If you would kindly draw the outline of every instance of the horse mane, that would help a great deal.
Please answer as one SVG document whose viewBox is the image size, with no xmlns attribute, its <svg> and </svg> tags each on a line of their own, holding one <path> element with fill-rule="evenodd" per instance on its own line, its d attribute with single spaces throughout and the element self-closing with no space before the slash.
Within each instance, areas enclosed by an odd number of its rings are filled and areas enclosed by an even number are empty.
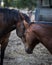
<svg viewBox="0 0 52 65">
<path fill-rule="evenodd" d="M 17 16 L 19 12 L 18 10 L 7 8 L 0 8 L 0 12 L 3 13 L 1 12 L 8 14 L 12 14 L 13 16 Z"/>
<path fill-rule="evenodd" d="M 30 23 L 30 19 L 28 15 L 19 11 L 19 10 L 6 8 L 0 8 L 0 12 L 6 13 L 6 14 L 10 16 L 11 13 L 13 17 L 14 15 L 17 19 L 19 16 L 21 20 L 25 19 L 27 23 Z"/>
<path fill-rule="evenodd" d="M 20 12 L 21 18 L 21 19 L 26 20 L 27 23 L 30 23 L 31 22 L 29 16 L 27 14 L 23 13 Z"/>
</svg>

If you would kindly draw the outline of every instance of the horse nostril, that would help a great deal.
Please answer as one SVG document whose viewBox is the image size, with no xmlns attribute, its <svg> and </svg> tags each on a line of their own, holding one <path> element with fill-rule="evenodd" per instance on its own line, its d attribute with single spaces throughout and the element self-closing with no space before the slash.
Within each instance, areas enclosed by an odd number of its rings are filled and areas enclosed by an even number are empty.
<svg viewBox="0 0 52 65">
<path fill-rule="evenodd" d="M 32 54 L 34 52 L 30 49 L 25 49 L 25 50 L 28 54 Z"/>
</svg>

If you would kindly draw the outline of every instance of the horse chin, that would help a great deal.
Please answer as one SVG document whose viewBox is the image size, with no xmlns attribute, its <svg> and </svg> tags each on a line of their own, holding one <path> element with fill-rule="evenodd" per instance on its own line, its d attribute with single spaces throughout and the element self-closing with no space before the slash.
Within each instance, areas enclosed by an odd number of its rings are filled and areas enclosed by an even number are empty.
<svg viewBox="0 0 52 65">
<path fill-rule="evenodd" d="M 22 38 L 22 36 L 18 35 L 16 35 L 20 38 Z"/>
<path fill-rule="evenodd" d="M 32 54 L 34 52 L 27 52 L 27 54 Z"/>
<path fill-rule="evenodd" d="M 26 53 L 31 54 L 34 52 L 30 49 L 25 49 Z"/>
<path fill-rule="evenodd" d="M 18 34 L 16 35 L 22 39 L 23 34 L 22 36 L 22 34 Z"/>
</svg>

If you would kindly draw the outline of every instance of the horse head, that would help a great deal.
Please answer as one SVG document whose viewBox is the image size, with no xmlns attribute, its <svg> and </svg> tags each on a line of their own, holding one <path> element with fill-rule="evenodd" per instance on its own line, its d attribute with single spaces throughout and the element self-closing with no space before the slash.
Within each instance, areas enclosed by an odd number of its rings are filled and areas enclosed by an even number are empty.
<svg viewBox="0 0 52 65">
<path fill-rule="evenodd" d="M 25 30 L 28 28 L 30 21 L 30 19 L 26 14 L 19 12 L 18 18 L 19 16 L 19 21 L 16 25 L 16 32 L 19 37 L 22 38 L 24 35 Z"/>
<path fill-rule="evenodd" d="M 30 24 L 29 26 L 26 30 L 24 34 L 24 37 L 22 39 L 24 43 L 25 49 L 25 50 L 28 54 L 32 54 L 33 52 L 34 47 L 39 43 L 39 41 L 37 37 L 36 33 L 34 33 L 33 28 Z"/>
</svg>

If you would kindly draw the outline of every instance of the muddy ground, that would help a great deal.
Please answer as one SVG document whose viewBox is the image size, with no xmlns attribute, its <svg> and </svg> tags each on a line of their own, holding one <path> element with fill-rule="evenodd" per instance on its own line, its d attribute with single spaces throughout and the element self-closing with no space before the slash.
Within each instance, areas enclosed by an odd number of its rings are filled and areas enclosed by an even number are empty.
<svg viewBox="0 0 52 65">
<path fill-rule="evenodd" d="M 52 56 L 49 52 L 41 43 L 35 47 L 34 51 L 32 52 L 34 53 L 29 55 L 25 52 L 24 47 L 24 46 L 21 39 L 18 37 L 17 37 L 15 29 L 11 34 L 10 36 L 8 45 L 5 52 L 4 63 L 4 65 L 52 65 Z"/>
</svg>

